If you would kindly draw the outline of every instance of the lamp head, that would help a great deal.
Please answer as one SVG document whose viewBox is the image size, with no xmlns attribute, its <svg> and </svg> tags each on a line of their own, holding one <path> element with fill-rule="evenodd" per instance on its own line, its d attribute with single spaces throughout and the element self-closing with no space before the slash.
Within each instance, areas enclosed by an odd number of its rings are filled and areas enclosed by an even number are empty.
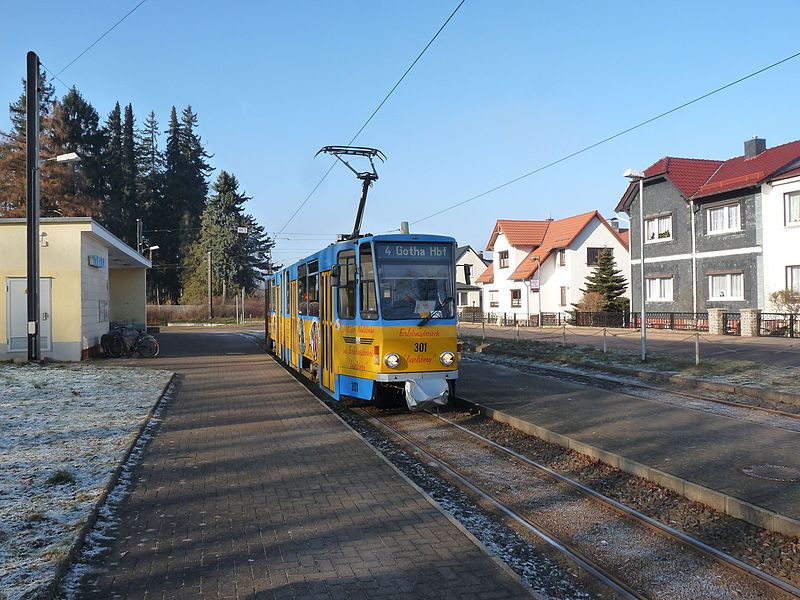
<svg viewBox="0 0 800 600">
<path fill-rule="evenodd" d="M 80 156 L 74 152 L 69 152 L 71 153 L 62 154 L 55 157 L 55 161 L 61 163 L 71 163 L 80 161 Z"/>
<path fill-rule="evenodd" d="M 645 179 L 645 172 L 639 171 L 632 169 L 627 169 L 624 173 L 624 177 L 633 180 Z"/>
</svg>

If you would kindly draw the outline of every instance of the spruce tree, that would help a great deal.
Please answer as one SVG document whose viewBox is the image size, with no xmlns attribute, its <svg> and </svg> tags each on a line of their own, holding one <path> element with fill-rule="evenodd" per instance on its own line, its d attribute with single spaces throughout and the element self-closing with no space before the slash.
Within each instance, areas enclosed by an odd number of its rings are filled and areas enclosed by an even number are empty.
<svg viewBox="0 0 800 600">
<path fill-rule="evenodd" d="M 211 157 L 204 149 L 201 138 L 196 132 L 197 122 L 197 115 L 192 111 L 191 104 L 182 111 L 180 127 L 180 145 L 184 163 L 183 178 L 184 182 L 180 245 L 182 251 L 197 238 L 202 214 L 205 208 L 205 204 L 208 193 L 208 177 L 212 169 L 206 160 Z"/>
<path fill-rule="evenodd" d="M 158 205 L 151 206 L 151 224 L 148 228 L 163 230 L 158 241 L 160 260 L 167 264 L 176 265 L 186 262 L 181 250 L 180 239 L 184 209 L 186 161 L 181 149 L 181 127 L 174 105 L 170 114 L 164 158 L 164 172 L 162 182 L 163 193 Z M 179 301 L 180 284 L 179 271 L 175 268 L 162 268 L 159 276 L 166 301 Z"/>
<path fill-rule="evenodd" d="M 133 113 L 132 105 L 128 104 L 125 108 L 121 131 L 120 150 L 120 161 L 121 171 L 120 175 L 122 206 L 122 217 L 120 225 L 119 237 L 131 246 L 136 248 L 136 220 L 143 217 L 139 204 L 138 193 L 138 168 L 137 145 L 135 130 L 135 119 Z"/>
<path fill-rule="evenodd" d="M 138 135 L 138 148 L 136 153 L 139 161 L 137 169 L 139 174 L 138 187 L 137 191 L 140 210 L 142 212 L 145 231 L 151 230 L 144 234 L 146 245 L 158 245 L 159 249 L 153 256 L 153 267 L 149 274 L 149 302 L 160 301 L 162 295 L 159 291 L 164 287 L 163 267 L 157 266 L 163 262 L 162 241 L 169 233 L 162 231 L 163 219 L 162 211 L 163 201 L 163 178 L 164 160 L 158 144 L 159 126 L 155 113 L 151 111 Z"/>
<path fill-rule="evenodd" d="M 207 282 L 207 252 L 212 252 L 213 294 L 225 298 L 244 289 L 246 293 L 253 293 L 263 276 L 261 272 L 266 268 L 266 256 L 274 243 L 265 235 L 263 227 L 259 225 L 252 216 L 245 214 L 244 205 L 250 198 L 240 191 L 237 177 L 223 170 L 216 179 L 202 216 L 202 225 L 199 239 L 191 245 L 187 253 L 187 268 L 183 278 L 184 302 L 195 302 L 205 297 Z M 237 232 L 240 227 L 247 228 L 247 234 Z"/>
<path fill-rule="evenodd" d="M 106 140 L 106 145 L 103 155 L 103 162 L 106 190 L 103 212 L 101 216 L 101 221 L 111 232 L 120 237 L 124 231 L 125 207 L 124 182 L 122 172 L 122 132 L 121 109 L 118 101 L 108 116 L 104 129 Z"/>
<path fill-rule="evenodd" d="M 595 292 L 602 294 L 606 302 L 605 311 L 620 312 L 626 310 L 628 306 L 628 300 L 623 295 L 627 288 L 627 282 L 621 271 L 617 269 L 612 251 L 604 250 L 599 254 L 595 268 L 591 274 L 586 278 L 585 287 L 581 290 L 584 294 Z"/>
</svg>

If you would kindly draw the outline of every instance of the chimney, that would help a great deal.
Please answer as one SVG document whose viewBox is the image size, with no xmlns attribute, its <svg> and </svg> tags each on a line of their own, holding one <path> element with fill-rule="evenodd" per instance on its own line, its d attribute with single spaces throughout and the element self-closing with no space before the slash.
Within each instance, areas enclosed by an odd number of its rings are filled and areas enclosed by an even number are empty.
<svg viewBox="0 0 800 600">
<path fill-rule="evenodd" d="M 616 232 L 620 232 L 619 223 L 619 219 L 615 217 L 609 218 L 609 222 L 612 227 Z"/>
<path fill-rule="evenodd" d="M 755 136 L 751 139 L 744 142 L 744 154 L 745 158 L 752 158 L 760 154 L 766 150 L 766 140 Z"/>
</svg>

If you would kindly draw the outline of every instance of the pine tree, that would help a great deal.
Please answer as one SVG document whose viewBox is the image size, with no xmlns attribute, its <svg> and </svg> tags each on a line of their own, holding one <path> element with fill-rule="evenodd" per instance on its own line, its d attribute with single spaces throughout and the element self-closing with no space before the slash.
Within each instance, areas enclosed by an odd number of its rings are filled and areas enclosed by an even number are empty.
<svg viewBox="0 0 800 600">
<path fill-rule="evenodd" d="M 586 278 L 585 288 L 581 290 L 584 294 L 595 292 L 601 294 L 605 299 L 605 305 L 604 310 L 615 312 L 622 312 L 628 308 L 628 300 L 623 295 L 627 288 L 627 282 L 621 271 L 616 266 L 612 251 L 604 250 L 599 253 L 595 270 Z"/>
<path fill-rule="evenodd" d="M 9 105 L 10 118 L 12 127 L 10 132 L 0 132 L 0 217 L 25 217 L 26 207 L 26 114 L 26 87 L 24 79 L 22 83 L 23 92 L 16 102 Z M 48 150 L 49 119 L 54 103 L 54 88 L 47 82 L 45 73 L 40 73 L 42 88 L 40 95 L 40 144 L 43 151 Z"/>
<path fill-rule="evenodd" d="M 42 169 L 41 178 L 50 180 L 48 186 L 42 185 L 42 211 L 47 217 L 47 210 L 61 216 L 76 215 L 89 216 L 101 212 L 103 196 L 103 181 L 102 154 L 105 142 L 103 133 L 99 126 L 99 116 L 93 106 L 83 98 L 74 85 L 61 100 L 55 103 L 49 122 L 50 153 L 56 155 L 75 151 L 80 157 L 80 162 L 68 165 L 48 163 L 47 169 Z"/>
</svg>

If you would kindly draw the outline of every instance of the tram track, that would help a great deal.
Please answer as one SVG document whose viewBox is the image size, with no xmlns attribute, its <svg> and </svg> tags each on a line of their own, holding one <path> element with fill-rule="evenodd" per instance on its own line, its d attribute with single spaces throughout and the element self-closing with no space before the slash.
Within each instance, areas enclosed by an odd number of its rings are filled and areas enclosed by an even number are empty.
<svg viewBox="0 0 800 600">
<path fill-rule="evenodd" d="M 505 518 L 533 533 L 620 597 L 629 598 L 785 598 L 800 597 L 800 590 L 789 583 L 765 573 L 690 536 L 620 503 L 529 458 L 441 416 L 405 414 L 394 416 L 364 409 L 354 409 L 367 421 L 416 453 L 425 461 L 436 465 L 451 479 L 492 507 Z M 559 519 L 551 505 L 557 505 L 575 517 L 574 521 Z M 656 570 L 641 563 L 645 560 L 658 565 Z M 631 553 L 630 547 L 642 548 L 640 553 Z M 598 540 L 598 534 L 612 541 Z"/>
</svg>

